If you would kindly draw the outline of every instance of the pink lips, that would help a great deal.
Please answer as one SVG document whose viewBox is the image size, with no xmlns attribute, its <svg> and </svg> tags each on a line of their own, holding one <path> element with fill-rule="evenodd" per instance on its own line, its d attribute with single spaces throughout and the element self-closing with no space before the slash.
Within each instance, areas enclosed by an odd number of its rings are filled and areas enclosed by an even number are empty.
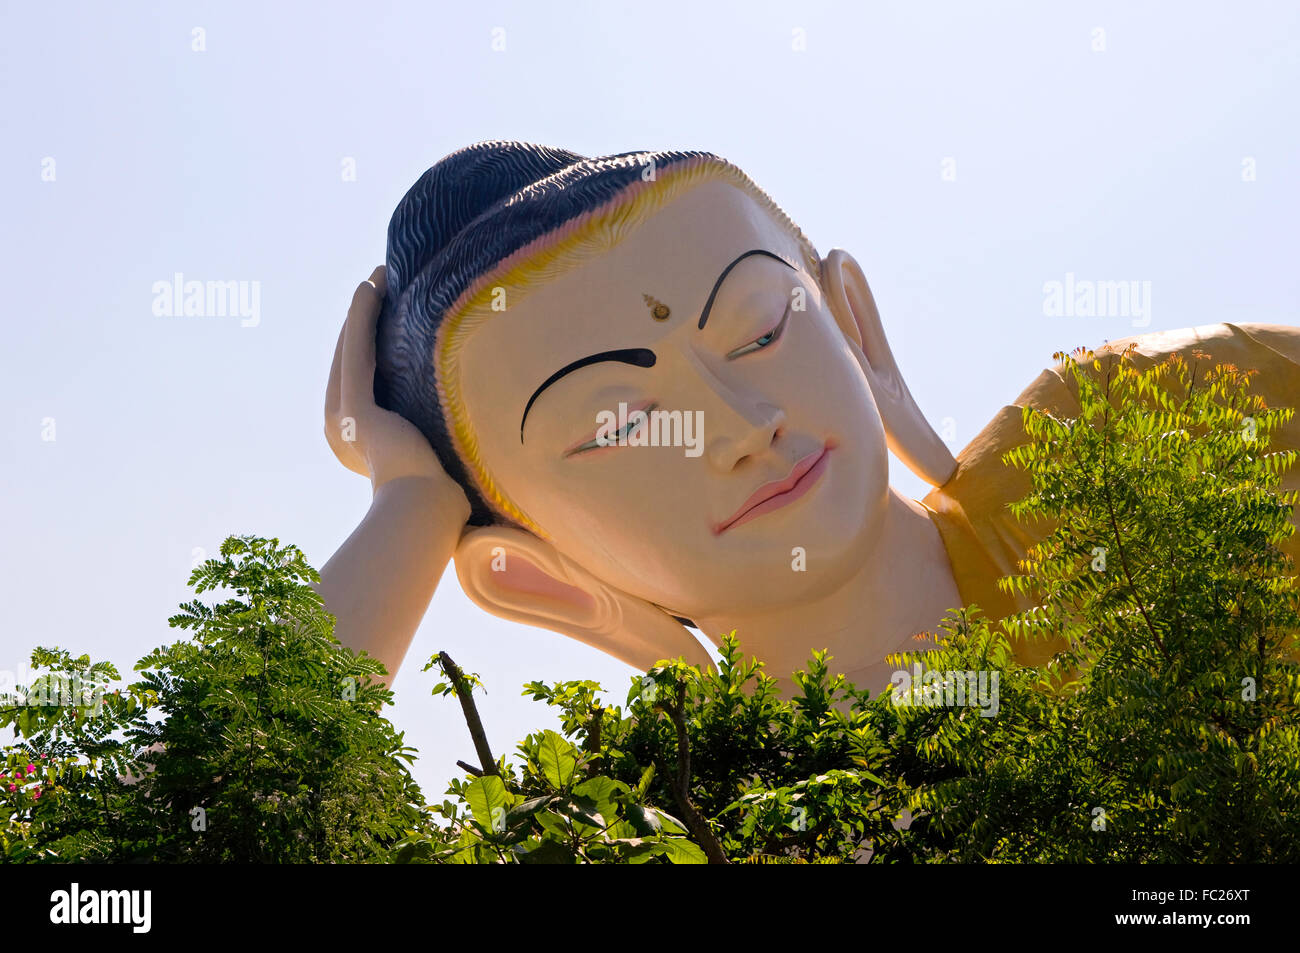
<svg viewBox="0 0 1300 953">
<path fill-rule="evenodd" d="M 764 484 L 751 495 L 732 516 L 713 527 L 713 534 L 717 535 L 733 527 L 784 506 L 800 498 L 815 485 L 828 465 L 829 452 L 838 444 L 832 439 L 828 439 L 823 448 L 799 460 L 785 479 Z"/>
</svg>

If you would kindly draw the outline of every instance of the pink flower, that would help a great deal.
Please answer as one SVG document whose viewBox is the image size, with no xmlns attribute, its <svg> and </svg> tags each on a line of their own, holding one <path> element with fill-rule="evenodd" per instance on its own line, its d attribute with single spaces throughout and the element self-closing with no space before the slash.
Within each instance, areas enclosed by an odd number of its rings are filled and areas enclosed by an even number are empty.
<svg viewBox="0 0 1300 953">
<path fill-rule="evenodd" d="M 27 772 L 30 774 L 34 773 L 35 769 L 35 765 L 30 763 L 29 763 L 27 767 Z"/>
<path fill-rule="evenodd" d="M 20 778 L 24 776 L 24 769 L 20 766 L 15 769 L 15 776 Z"/>
<path fill-rule="evenodd" d="M 14 784 L 10 784 L 8 789 L 12 792 L 17 790 L 17 786 Z"/>
<path fill-rule="evenodd" d="M 41 787 L 37 787 L 34 791 L 33 795 L 34 799 L 38 799 L 41 797 L 42 791 Z"/>
</svg>

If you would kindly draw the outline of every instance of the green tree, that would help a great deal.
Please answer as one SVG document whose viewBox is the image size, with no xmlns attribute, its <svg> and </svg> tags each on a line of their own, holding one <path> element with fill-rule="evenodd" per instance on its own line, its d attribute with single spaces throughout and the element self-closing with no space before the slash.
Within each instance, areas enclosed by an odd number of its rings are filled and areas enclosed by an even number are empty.
<svg viewBox="0 0 1300 953">
<path fill-rule="evenodd" d="M 195 598 L 169 620 L 172 626 L 191 631 L 192 638 L 159 648 L 138 663 L 139 681 L 108 694 L 103 690 L 118 674 L 109 666 L 38 649 L 32 664 L 50 669 L 0 714 L 0 726 L 14 727 L 19 739 L 5 753 L 9 766 L 23 771 L 23 784 L 0 792 L 8 819 L 4 847 L 8 859 L 195 862 L 329 862 L 374 860 L 403 836 L 429 822 L 419 791 L 407 770 L 414 753 L 380 713 L 392 695 L 373 679 L 384 671 L 376 660 L 341 647 L 332 636 L 332 620 L 309 583 L 319 579 L 297 548 L 254 537 L 232 537 L 190 577 L 196 594 L 224 592 L 228 597 L 209 604 Z M 102 696 L 96 707 L 33 704 L 44 685 L 75 673 L 93 676 Z"/>
<path fill-rule="evenodd" d="M 1065 365 L 1079 389 L 1080 414 L 1070 420 L 1027 409 L 1023 420 L 1031 441 L 1006 456 L 1031 476 L 1033 491 L 1012 509 L 1020 519 L 1045 521 L 1055 527 L 1029 555 L 1022 575 L 1003 580 L 1005 590 L 1031 595 L 1037 607 L 1009 619 L 1005 630 L 1016 638 L 1062 640 L 1065 648 L 1045 672 L 1016 667 L 1000 628 L 963 613 L 950 621 L 947 654 L 925 661 L 931 667 L 963 668 L 988 662 L 1002 668 L 1002 714 L 991 720 L 948 709 L 898 709 L 900 752 L 912 750 L 918 760 L 898 763 L 895 775 L 928 819 L 917 829 L 943 859 L 1032 861 L 1219 862 L 1297 861 L 1300 857 L 1300 671 L 1296 656 L 1300 601 L 1293 566 L 1279 546 L 1292 535 L 1297 493 L 1281 491 L 1281 474 L 1294 463 L 1295 451 L 1269 452 L 1270 437 L 1295 411 L 1269 408 L 1249 391 L 1247 374 L 1232 366 L 1190 366 L 1179 357 L 1140 371 L 1127 354 L 1106 363 L 1080 352 Z"/>
</svg>

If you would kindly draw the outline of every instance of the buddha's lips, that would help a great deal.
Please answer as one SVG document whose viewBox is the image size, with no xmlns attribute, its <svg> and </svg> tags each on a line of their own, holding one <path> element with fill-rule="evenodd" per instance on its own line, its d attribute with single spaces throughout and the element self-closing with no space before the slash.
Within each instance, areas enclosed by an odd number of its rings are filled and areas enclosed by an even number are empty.
<svg viewBox="0 0 1300 953">
<path fill-rule="evenodd" d="M 734 526 L 781 507 L 801 497 L 817 482 L 826 467 L 830 452 L 835 446 L 834 440 L 827 440 L 823 448 L 808 455 L 797 462 L 788 476 L 782 480 L 766 483 L 753 493 L 732 516 L 713 527 L 713 534 L 717 535 Z"/>
</svg>

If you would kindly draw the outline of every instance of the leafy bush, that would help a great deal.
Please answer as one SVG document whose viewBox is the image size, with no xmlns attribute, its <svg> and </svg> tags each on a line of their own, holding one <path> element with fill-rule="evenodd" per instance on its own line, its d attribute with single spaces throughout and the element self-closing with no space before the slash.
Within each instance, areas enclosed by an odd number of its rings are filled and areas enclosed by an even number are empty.
<svg viewBox="0 0 1300 953">
<path fill-rule="evenodd" d="M 911 739 L 949 779 L 920 790 L 914 799 L 953 840 L 946 858 L 1046 861 L 1219 862 L 1300 860 L 1300 671 L 1296 655 L 1300 602 L 1292 563 L 1279 547 L 1291 536 L 1297 493 L 1281 491 L 1281 474 L 1295 462 L 1295 450 L 1268 452 L 1270 438 L 1295 410 L 1269 408 L 1248 390 L 1248 374 L 1228 365 L 1199 372 L 1178 356 L 1141 372 L 1126 356 L 1107 365 L 1083 355 L 1066 363 L 1079 391 L 1080 415 L 1068 421 L 1028 409 L 1023 417 L 1030 441 L 1006 457 L 1031 475 L 1033 492 L 1011 508 L 1018 518 L 1057 524 L 1023 563 L 1024 575 L 1002 580 L 1004 590 L 1032 595 L 1037 607 L 1007 620 L 1009 633 L 1025 639 L 1060 639 L 1065 648 L 1038 682 L 1013 668 L 1001 716 L 978 723 L 941 712 L 906 727 Z M 973 645 L 988 644 L 987 623 L 961 622 Z"/>
<path fill-rule="evenodd" d="M 406 768 L 414 753 L 379 713 L 392 694 L 372 680 L 383 666 L 338 645 L 319 596 L 306 584 L 319 578 L 296 548 L 252 537 L 232 537 L 190 577 L 196 593 L 225 590 L 232 596 L 211 606 L 194 599 L 169 623 L 192 632 L 194 638 L 159 648 L 138 663 L 139 681 L 108 692 L 118 675 L 112 666 L 56 650 L 36 650 L 32 664 L 45 671 L 0 711 L 0 727 L 13 727 L 18 737 L 4 752 L 9 775 L 21 778 L 0 791 L 4 858 L 13 861 L 311 862 L 376 860 L 410 828 L 428 822 L 419 790 Z M 59 698 L 52 688 L 70 682 L 82 685 L 82 698 Z"/>
</svg>

